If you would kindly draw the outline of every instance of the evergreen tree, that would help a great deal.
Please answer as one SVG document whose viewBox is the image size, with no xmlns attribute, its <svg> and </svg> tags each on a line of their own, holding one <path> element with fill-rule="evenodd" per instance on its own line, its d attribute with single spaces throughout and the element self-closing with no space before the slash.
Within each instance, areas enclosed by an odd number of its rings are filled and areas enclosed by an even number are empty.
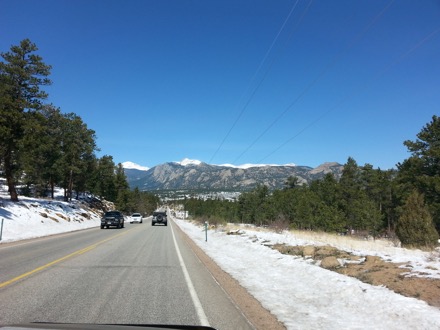
<svg viewBox="0 0 440 330">
<path fill-rule="evenodd" d="M 393 169 L 385 171 L 379 171 L 379 187 L 380 185 L 379 194 L 380 192 L 379 200 L 381 213 L 383 214 L 384 224 L 384 228 L 386 228 L 388 235 L 393 234 L 395 230 L 395 224 L 397 221 L 397 217 L 396 208 L 398 204 L 398 199 L 397 184 L 395 179 L 397 174 L 397 171 Z"/>
<path fill-rule="evenodd" d="M 345 214 L 347 221 L 347 226 L 349 230 L 355 229 L 365 231 L 375 236 L 383 225 L 379 205 L 375 204 L 374 200 L 371 196 L 376 195 L 376 184 L 374 171 L 370 165 L 366 165 L 365 169 L 359 167 L 354 159 L 350 157 L 344 167 L 340 181 L 341 203 L 341 209 Z"/>
<path fill-rule="evenodd" d="M 407 199 L 403 207 L 401 216 L 399 218 L 396 228 L 396 233 L 403 246 L 414 247 L 435 247 L 437 244 L 439 236 L 436 230 L 430 213 L 424 203 L 424 196 L 416 190 L 414 190 Z"/>
<path fill-rule="evenodd" d="M 289 176 L 285 183 L 285 189 L 291 189 L 297 187 L 299 182 L 299 178 L 295 176 Z"/>
<path fill-rule="evenodd" d="M 356 162 L 353 158 L 349 157 L 344 167 L 340 181 L 340 185 L 341 199 L 340 198 L 341 207 L 347 219 L 348 230 L 356 229 L 356 225 L 360 222 L 359 216 L 360 216 L 357 203 L 361 189 L 360 170 Z"/>
<path fill-rule="evenodd" d="M 317 228 L 316 220 L 319 216 L 320 208 L 322 204 L 317 195 L 312 192 L 309 188 L 303 188 L 297 195 L 298 198 L 295 206 L 296 212 L 295 210 L 294 224 L 296 228 L 304 230 L 316 230 Z"/>
<path fill-rule="evenodd" d="M 395 194 L 393 181 L 394 177 L 394 170 L 384 171 L 377 169 L 373 169 L 373 166 L 369 164 L 365 164 L 361 169 L 361 178 L 363 187 L 368 199 L 372 202 L 371 206 L 376 212 L 380 212 L 382 215 L 383 222 L 379 227 L 386 228 L 389 233 L 394 228 L 394 221 L 393 200 L 395 200 Z"/>
<path fill-rule="evenodd" d="M 96 154 L 87 152 L 82 155 L 80 165 L 79 167 L 80 171 L 74 178 L 74 187 L 77 195 L 76 198 L 78 199 L 80 193 L 86 193 L 84 192 L 90 193 L 94 176 L 94 172 L 96 168 L 97 164 Z"/>
<path fill-rule="evenodd" d="M 28 117 L 25 123 L 25 133 L 22 142 L 22 155 L 21 160 L 25 174 L 24 183 L 35 186 L 37 196 L 42 196 L 49 185 L 51 193 L 52 199 L 54 196 L 54 190 L 55 184 L 59 182 L 61 178 L 61 173 L 59 164 L 61 156 L 61 148 L 60 143 L 62 135 L 62 123 L 64 119 L 59 109 L 51 105 L 44 105 L 41 110 Z"/>
<path fill-rule="evenodd" d="M 138 203 L 140 200 L 139 190 L 136 187 L 134 194 L 130 200 L 130 191 L 126 176 L 123 168 L 121 163 L 119 163 L 116 169 L 115 178 L 116 200 L 116 205 L 119 210 L 125 212 L 133 212 L 137 209 L 136 204 L 133 199 L 135 199 Z M 141 212 L 140 210 L 136 212 Z"/>
<path fill-rule="evenodd" d="M 322 201 L 328 206 L 333 207 L 338 207 L 340 204 L 340 187 L 338 182 L 332 173 L 327 173 L 323 179 L 313 181 L 310 185 L 310 189 L 319 196 Z"/>
<path fill-rule="evenodd" d="M 278 190 L 274 191 L 270 197 L 270 204 L 273 211 L 270 214 L 272 215 L 272 219 L 281 219 L 288 222 L 291 227 L 297 228 L 301 228 L 302 226 L 298 217 L 298 207 L 302 192 L 307 187 L 300 187 L 293 189 L 288 189 Z"/>
<path fill-rule="evenodd" d="M 269 191 L 267 186 L 259 185 L 251 191 L 241 194 L 238 200 L 239 206 L 239 216 L 241 221 L 249 223 L 254 223 L 265 224 L 266 220 L 266 215 L 265 208 Z"/>
<path fill-rule="evenodd" d="M 20 142 L 24 134 L 24 124 L 30 113 L 41 108 L 42 100 L 47 99 L 47 94 L 39 88 L 51 83 L 47 77 L 50 73 L 51 67 L 45 64 L 40 56 L 33 53 L 38 50 L 37 46 L 28 39 L 24 39 L 18 46 L 12 46 L 9 52 L 1 53 L 4 62 L 0 62 L 0 159 L 2 160 L 11 200 L 18 201 L 18 196 L 15 185 L 16 180 L 20 173 L 20 166 L 19 159 L 21 151 L 20 148 Z"/>
<path fill-rule="evenodd" d="M 424 194 L 427 205 L 433 216 L 433 219 L 438 231 L 440 231 L 440 117 L 433 116 L 432 121 L 425 126 L 417 136 L 418 140 L 414 141 L 405 140 L 404 144 L 413 155 L 401 164 L 398 164 L 399 173 L 398 178 L 400 185 L 403 190 L 403 198 L 409 194 L 414 188 Z"/>
<path fill-rule="evenodd" d="M 94 193 L 110 201 L 116 201 L 118 192 L 116 187 L 115 172 L 116 167 L 113 161 L 113 156 L 106 155 L 98 159 L 98 163 L 96 173 L 95 172 L 96 177 L 95 181 L 97 185 L 94 190 Z"/>
<path fill-rule="evenodd" d="M 63 177 L 60 185 L 65 189 L 65 199 L 67 200 L 72 198 L 72 192 L 74 188 L 82 188 L 86 186 L 83 180 L 89 176 L 88 170 L 93 162 L 94 152 L 96 149 L 95 136 L 95 132 L 87 128 L 87 126 L 80 117 L 73 113 L 64 114 L 64 119 L 62 122 L 62 138 L 60 142 L 61 146 L 61 156 L 60 165 L 63 175 Z"/>
<path fill-rule="evenodd" d="M 330 232 L 339 232 L 337 233 L 345 232 L 347 227 L 347 222 L 344 214 L 341 209 L 341 203 L 340 186 L 333 174 L 329 173 L 324 176 L 323 179 L 314 181 L 310 184 L 310 188 L 318 197 L 321 202 L 319 217 L 316 220 L 316 225 L 318 229 Z"/>
</svg>

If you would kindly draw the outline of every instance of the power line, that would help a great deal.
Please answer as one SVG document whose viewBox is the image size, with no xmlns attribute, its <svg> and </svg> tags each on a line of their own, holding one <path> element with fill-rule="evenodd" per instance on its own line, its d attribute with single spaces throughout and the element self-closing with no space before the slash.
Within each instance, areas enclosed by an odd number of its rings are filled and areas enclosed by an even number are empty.
<svg viewBox="0 0 440 330">
<path fill-rule="evenodd" d="M 256 93 L 264 81 L 275 60 L 273 59 L 270 63 L 264 74 L 262 78 L 254 89 L 232 125 L 225 136 L 217 149 L 213 155 L 210 159 L 209 163 L 213 162 L 212 161 L 220 150 L 232 131 L 235 127 L 239 120 L 242 116 Z M 249 91 L 250 87 L 255 80 L 263 65 L 266 61 L 274 46 L 280 35 L 284 29 L 288 21 L 295 10 L 300 0 L 297 0 L 292 7 L 292 8 L 283 23 L 277 34 L 273 40 L 270 46 L 251 79 L 245 91 L 240 98 L 240 103 L 244 96 Z M 305 12 L 310 6 L 313 0 L 310 0 L 309 4 L 300 19 L 300 22 L 304 16 Z"/>
<path fill-rule="evenodd" d="M 377 80 L 393 67 L 400 63 L 406 57 L 419 48 L 430 39 L 440 32 L 440 27 L 435 30 L 423 38 L 411 48 L 407 51 L 398 57 L 377 74 L 370 83 L 366 83 L 361 86 L 353 92 L 339 101 L 337 104 L 325 112 L 321 114 L 318 118 L 311 122 L 293 136 L 284 142 L 258 162 L 262 162 L 269 157 L 300 135 L 305 131 L 314 125 L 345 102 L 353 97 L 358 94 L 369 86 L 373 82 Z"/>
<path fill-rule="evenodd" d="M 383 15 L 387 11 L 394 1 L 395 0 L 390 0 L 385 6 L 355 37 L 350 41 L 348 45 L 339 52 L 337 54 L 324 68 L 300 93 L 295 99 L 295 100 L 288 105 L 285 110 L 280 113 L 257 137 L 234 161 L 233 163 L 235 163 L 248 151 L 279 121 L 301 98 L 305 96 L 310 89 L 318 82 L 322 79 L 327 72 L 339 61 L 343 54 L 353 47 L 367 32 Z"/>
</svg>

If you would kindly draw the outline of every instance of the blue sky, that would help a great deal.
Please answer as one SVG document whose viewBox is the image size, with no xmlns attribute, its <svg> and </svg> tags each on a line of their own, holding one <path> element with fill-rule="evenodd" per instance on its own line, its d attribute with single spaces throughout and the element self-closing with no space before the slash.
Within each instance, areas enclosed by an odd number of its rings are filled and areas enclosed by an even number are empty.
<svg viewBox="0 0 440 330">
<path fill-rule="evenodd" d="M 26 37 L 36 43 L 45 63 L 52 65 L 52 86 L 45 89 L 50 95 L 48 100 L 66 113 L 75 112 L 97 133 L 98 156 L 111 155 L 116 163 L 128 161 L 150 167 L 166 162 L 191 158 L 214 164 L 268 163 L 273 164 L 295 163 L 314 167 L 328 161 L 346 162 L 352 156 L 359 165 L 369 164 L 387 170 L 410 156 L 403 141 L 413 139 L 435 114 L 440 116 L 440 1 L 436 0 L 346 0 L 275 0 L 86 0 L 38 0 L 0 0 L 0 51 L 5 52 Z"/>
</svg>

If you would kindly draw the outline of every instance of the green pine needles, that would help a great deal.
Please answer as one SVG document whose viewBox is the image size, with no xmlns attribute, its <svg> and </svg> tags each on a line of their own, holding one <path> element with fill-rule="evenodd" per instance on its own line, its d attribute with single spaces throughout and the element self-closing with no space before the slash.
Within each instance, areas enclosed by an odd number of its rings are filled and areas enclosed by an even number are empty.
<svg viewBox="0 0 440 330">
<path fill-rule="evenodd" d="M 415 189 L 408 198 L 402 209 L 403 212 L 399 218 L 396 228 L 396 233 L 404 247 L 432 248 L 436 246 L 439 238 L 439 236 L 434 225 L 432 217 L 428 209 L 425 205 L 423 193 L 422 195 Z"/>
</svg>

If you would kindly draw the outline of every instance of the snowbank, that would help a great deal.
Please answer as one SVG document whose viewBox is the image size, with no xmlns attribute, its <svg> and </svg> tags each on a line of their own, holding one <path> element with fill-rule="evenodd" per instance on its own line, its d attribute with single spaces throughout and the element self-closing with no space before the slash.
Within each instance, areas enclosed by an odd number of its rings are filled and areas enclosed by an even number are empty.
<svg viewBox="0 0 440 330">
<path fill-rule="evenodd" d="M 0 225 L 2 224 L 2 231 L 0 243 L 10 242 L 20 240 L 34 238 L 100 226 L 100 214 L 78 201 L 70 203 L 56 200 L 47 200 L 28 198 L 20 196 L 20 202 L 12 202 L 2 198 L 3 205 L 0 209 Z"/>
<path fill-rule="evenodd" d="M 279 234 L 245 229 L 245 235 L 227 235 L 222 231 L 209 230 L 207 243 L 202 229 L 187 221 L 176 220 L 176 222 L 220 267 L 231 275 L 282 322 L 290 329 L 436 329 L 440 329 L 440 310 L 414 298 L 407 298 L 385 288 L 370 285 L 353 278 L 323 269 L 302 258 L 282 254 L 266 246 L 267 244 L 284 243 L 292 244 L 317 243 L 302 239 L 300 241 L 289 233 Z M 410 251 L 403 249 L 396 249 L 388 257 L 393 258 L 404 258 L 410 262 L 421 262 L 418 250 L 415 254 L 414 260 L 410 260 Z"/>
<path fill-rule="evenodd" d="M 428 252 L 398 248 L 384 242 L 351 242 L 346 240 L 314 234 L 300 237 L 287 231 L 281 234 L 259 231 L 250 227 L 243 227 L 244 235 L 228 235 L 224 232 L 213 229 L 209 230 L 207 243 L 202 228 L 187 221 L 175 219 L 176 223 L 225 271 L 231 275 L 282 322 L 290 329 L 440 329 L 440 310 L 416 299 L 404 297 L 391 291 L 384 287 L 373 286 L 360 281 L 316 266 L 310 260 L 282 254 L 266 246 L 272 244 L 305 245 L 309 244 L 318 245 L 329 244 L 356 254 L 367 254 L 380 256 L 386 260 L 409 263 L 416 270 L 423 271 L 427 277 L 440 278 L 440 262 L 438 257 L 432 259 Z M 20 203 L 12 203 L 0 194 L 4 205 L 0 209 L 0 217 L 3 221 L 2 243 L 94 227 L 100 225 L 100 215 L 79 202 L 69 203 L 61 201 L 43 200 L 21 197 Z"/>
</svg>

